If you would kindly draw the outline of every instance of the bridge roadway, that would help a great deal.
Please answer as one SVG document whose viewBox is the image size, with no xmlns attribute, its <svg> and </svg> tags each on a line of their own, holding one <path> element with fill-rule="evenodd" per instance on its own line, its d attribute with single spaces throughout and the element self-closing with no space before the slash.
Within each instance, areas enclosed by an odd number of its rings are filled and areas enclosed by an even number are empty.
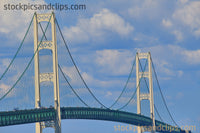
<svg viewBox="0 0 200 133">
<path fill-rule="evenodd" d="M 100 120 L 118 122 L 134 125 L 140 125 L 146 127 L 146 129 L 150 129 L 152 124 L 151 119 L 151 118 L 133 113 L 115 110 L 105 109 L 101 108 L 97 108 L 77 107 L 62 107 L 61 110 L 61 118 L 64 119 L 81 119 Z M 54 108 L 41 108 L 39 109 L 21 110 L 2 112 L 0 112 L 0 127 L 2 126 L 6 126 L 22 124 L 31 123 L 54 120 L 56 115 Z M 187 132 L 178 128 L 156 120 L 156 128 L 158 132 L 167 133 L 187 133 Z"/>
</svg>

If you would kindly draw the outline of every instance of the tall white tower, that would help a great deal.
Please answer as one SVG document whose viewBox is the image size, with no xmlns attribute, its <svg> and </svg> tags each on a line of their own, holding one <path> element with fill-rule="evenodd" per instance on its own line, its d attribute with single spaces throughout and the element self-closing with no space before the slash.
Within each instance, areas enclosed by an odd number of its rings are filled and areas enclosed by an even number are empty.
<svg viewBox="0 0 200 133">
<path fill-rule="evenodd" d="M 152 75 L 152 69 L 151 56 L 150 52 L 148 53 L 137 53 L 136 56 L 136 80 L 137 96 L 137 113 L 140 114 L 141 114 L 141 101 L 144 100 L 149 100 L 150 102 L 150 111 L 152 122 L 152 130 L 153 128 L 152 132 L 155 132 L 155 123 L 154 106 L 153 90 Z M 148 78 L 149 80 L 148 88 L 149 90 L 148 92 L 150 93 L 141 93 L 140 90 L 141 86 L 140 88 L 140 82 L 141 78 Z M 140 59 L 146 59 L 148 62 L 148 71 L 141 72 L 139 67 L 140 65 L 139 63 Z M 138 133 L 142 133 L 143 131 L 144 130 L 140 127 L 142 126 L 138 126 Z"/>
<path fill-rule="evenodd" d="M 57 50 L 56 34 L 55 19 L 55 15 L 54 13 L 48 14 L 39 14 L 35 13 L 34 18 L 34 52 L 36 53 L 35 56 L 34 60 L 35 66 L 35 106 L 36 108 L 40 108 L 41 106 L 40 87 L 40 83 L 43 82 L 50 81 L 48 82 L 53 82 L 54 88 L 54 107 L 56 111 L 56 118 L 52 121 L 44 122 L 40 122 L 36 123 L 36 133 L 42 133 L 42 130 L 47 127 L 52 127 L 55 129 L 55 133 L 61 133 L 61 122 L 60 105 L 59 88 L 58 69 Z M 48 49 L 52 51 L 53 69 L 53 71 L 48 73 L 40 73 L 39 62 L 39 51 L 43 49 Z M 38 23 L 41 22 L 49 22 L 50 20 L 51 26 L 52 36 L 52 40 L 45 41 L 39 42 L 38 39 Z"/>
</svg>

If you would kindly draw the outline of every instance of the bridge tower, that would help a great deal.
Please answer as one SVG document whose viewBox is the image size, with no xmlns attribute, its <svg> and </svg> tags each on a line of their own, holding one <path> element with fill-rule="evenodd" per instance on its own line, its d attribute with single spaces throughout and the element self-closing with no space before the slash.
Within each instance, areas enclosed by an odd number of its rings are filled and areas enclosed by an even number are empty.
<svg viewBox="0 0 200 133">
<path fill-rule="evenodd" d="M 55 129 L 55 133 L 61 133 L 61 124 L 60 105 L 59 88 L 58 69 L 57 50 L 56 32 L 55 21 L 55 15 L 54 13 L 48 14 L 39 14 L 35 13 L 34 18 L 34 52 L 36 53 L 35 56 L 34 60 L 35 70 L 35 108 L 41 108 L 40 86 L 40 83 L 46 81 L 53 82 L 54 88 L 54 106 L 56 113 L 56 118 L 52 121 L 44 122 L 40 122 L 36 123 L 36 133 L 42 133 L 42 130 L 47 127 L 51 127 Z M 52 72 L 46 73 L 40 73 L 39 62 L 39 51 L 43 49 L 48 49 L 52 51 L 53 63 L 53 68 Z M 49 20 L 50 20 L 52 35 L 52 40 L 45 41 L 39 42 L 38 39 L 38 23 L 41 22 L 49 22 Z"/>
<path fill-rule="evenodd" d="M 137 95 L 137 113 L 140 114 L 141 114 L 141 101 L 144 100 L 149 100 L 150 102 L 150 113 L 152 121 L 152 133 L 156 132 L 155 131 L 155 121 L 154 106 L 153 91 L 152 74 L 152 69 L 151 56 L 150 52 L 146 53 L 137 53 L 136 56 L 136 79 Z M 140 88 L 140 80 L 142 77 L 147 78 L 149 79 L 148 88 L 149 89 L 148 93 L 141 93 L 140 90 L 141 86 Z M 141 72 L 139 61 L 140 60 L 142 59 L 146 59 L 148 62 L 148 71 Z M 142 133 L 143 131 L 142 127 L 140 126 L 138 126 L 138 133 Z"/>
</svg>

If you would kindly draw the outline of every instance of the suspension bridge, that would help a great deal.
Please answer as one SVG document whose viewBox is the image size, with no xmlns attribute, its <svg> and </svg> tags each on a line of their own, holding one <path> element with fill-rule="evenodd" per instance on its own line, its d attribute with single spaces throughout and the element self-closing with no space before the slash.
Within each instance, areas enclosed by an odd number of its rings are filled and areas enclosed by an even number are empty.
<svg viewBox="0 0 200 133">
<path fill-rule="evenodd" d="M 147 131 L 152 132 L 175 133 L 188 133 L 191 131 L 185 131 L 178 126 L 169 110 L 160 86 L 153 61 L 150 53 L 137 53 L 132 64 L 131 70 L 122 90 L 119 95 L 110 106 L 103 104 L 87 84 L 83 77 L 74 60 L 54 13 L 48 14 L 39 14 L 35 13 L 32 18 L 25 35 L 13 58 L 6 67 L 0 78 L 1 87 L 0 90 L 0 103 L 1 107 L 0 118 L 0 127 L 7 126 L 30 123 L 36 123 L 36 133 L 42 133 L 44 128 L 51 127 L 55 129 L 55 133 L 61 133 L 61 119 L 83 119 L 119 122 L 138 126 L 138 133 L 141 133 Z M 59 49 L 62 51 L 66 50 L 67 59 L 64 58 L 64 55 L 59 56 Z M 142 101 L 149 101 L 148 106 L 142 107 Z M 34 32 L 34 40 L 29 35 L 31 28 Z M 150 130 L 144 129 L 145 125 L 152 128 Z M 156 104 L 157 100 L 162 106 L 160 107 Z M 30 48 L 32 52 L 27 52 Z M 146 111 L 148 115 L 142 113 Z M 157 84 L 157 93 L 155 90 Z M 26 43 L 31 45 L 25 46 Z M 32 47 L 34 42 L 34 49 Z M 77 76 L 79 79 L 77 82 Z M 60 44 L 65 44 L 61 46 Z M 10 109 L 14 107 L 15 109 Z M 56 33 L 58 32 L 59 36 Z"/>
</svg>

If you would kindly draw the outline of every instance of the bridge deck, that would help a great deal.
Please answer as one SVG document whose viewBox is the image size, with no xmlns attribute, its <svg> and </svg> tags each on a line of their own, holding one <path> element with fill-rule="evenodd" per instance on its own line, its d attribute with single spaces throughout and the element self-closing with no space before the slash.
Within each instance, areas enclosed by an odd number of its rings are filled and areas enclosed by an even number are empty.
<svg viewBox="0 0 200 133">
<path fill-rule="evenodd" d="M 62 107 L 61 110 L 61 118 L 64 119 L 84 119 L 97 120 L 101 120 L 119 122 L 135 125 L 139 125 L 147 127 L 149 127 L 152 125 L 151 118 L 133 113 L 126 112 L 122 111 L 113 110 L 97 108 L 76 107 Z M 56 115 L 54 108 L 44 108 L 40 109 L 22 110 L 15 111 L 1 112 L 0 113 L 0 126 L 5 126 L 21 124 L 32 123 L 46 121 L 54 120 Z M 181 129 L 167 124 L 159 121 L 156 121 L 156 125 L 157 129 L 158 132 L 173 133 L 186 133 L 186 131 L 181 130 Z"/>
</svg>

